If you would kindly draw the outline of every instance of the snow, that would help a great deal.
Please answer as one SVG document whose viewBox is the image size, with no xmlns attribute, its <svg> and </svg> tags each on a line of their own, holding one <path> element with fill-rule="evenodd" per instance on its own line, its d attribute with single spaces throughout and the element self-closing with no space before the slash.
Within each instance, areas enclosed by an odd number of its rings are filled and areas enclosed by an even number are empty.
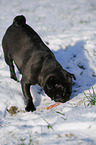
<svg viewBox="0 0 96 145">
<path fill-rule="evenodd" d="M 24 145 L 22 144 L 29 145 L 27 144 L 36 145 L 58 145 L 56 144 L 65 145 L 75 145 L 79 144 L 84 145 L 96 145 L 96 106 L 85 106 L 84 104 L 87 100 L 82 92 L 89 93 L 89 88 L 92 94 L 92 85 L 96 93 L 96 1 L 94 0 L 57 0 L 34 0 L 36 1 L 28 0 L 18 0 L 14 1 L 8 0 L 0 0 L 0 65 L 0 145 Z M 65 103 L 46 111 L 46 108 L 54 103 L 44 92 L 38 85 L 32 87 L 31 92 L 34 98 L 34 103 L 37 109 L 35 112 L 24 112 L 25 104 L 25 100 L 22 93 L 21 88 L 20 82 L 16 82 L 10 78 L 9 69 L 5 63 L 2 48 L 2 38 L 5 32 L 8 27 L 12 22 L 14 17 L 19 14 L 25 15 L 28 24 L 34 28 L 37 31 L 44 41 L 48 43 L 48 47 L 52 50 L 60 64 L 68 71 L 75 74 L 76 78 L 76 81 L 73 81 L 73 92 L 69 101 Z M 18 111 L 17 114 L 11 115 L 7 110 L 12 106 L 18 107 Z M 21 77 L 17 71 L 17 75 L 19 78 Z"/>
</svg>

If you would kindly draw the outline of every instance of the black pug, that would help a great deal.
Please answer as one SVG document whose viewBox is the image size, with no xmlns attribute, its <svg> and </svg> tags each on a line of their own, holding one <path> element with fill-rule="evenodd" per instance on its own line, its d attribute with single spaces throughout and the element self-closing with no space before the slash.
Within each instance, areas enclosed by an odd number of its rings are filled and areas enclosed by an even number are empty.
<svg viewBox="0 0 96 145">
<path fill-rule="evenodd" d="M 17 81 L 17 79 L 14 68 L 13 61 L 22 75 L 21 86 L 22 84 L 22 90 L 24 95 L 26 99 L 27 104 L 25 109 L 27 110 L 25 111 L 32 111 L 36 110 L 35 106 L 34 106 L 30 91 L 30 86 L 33 85 L 37 84 L 41 86 L 44 90 L 47 95 L 52 99 L 57 102 L 64 102 L 68 101 L 72 92 L 72 76 L 75 80 L 75 76 L 64 70 L 60 64 L 59 64 L 54 55 L 51 51 L 44 43 L 39 36 L 30 26 L 26 24 L 26 20 L 24 16 L 20 15 L 15 17 L 13 23 L 7 30 L 4 36 L 2 41 L 2 45 L 4 53 L 4 57 L 7 64 L 9 65 L 10 69 L 11 78 Z"/>
</svg>

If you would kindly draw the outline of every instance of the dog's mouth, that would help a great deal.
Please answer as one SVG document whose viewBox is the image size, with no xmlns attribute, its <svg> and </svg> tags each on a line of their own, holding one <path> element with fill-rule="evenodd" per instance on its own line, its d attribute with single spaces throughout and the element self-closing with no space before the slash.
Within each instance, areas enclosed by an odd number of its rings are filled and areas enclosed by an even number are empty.
<svg viewBox="0 0 96 145">
<path fill-rule="evenodd" d="M 58 95 L 56 99 L 55 97 L 50 98 L 56 102 L 59 102 L 64 103 L 68 101 L 69 101 L 70 97 L 71 96 L 67 96 L 63 98 L 62 97 Z"/>
</svg>

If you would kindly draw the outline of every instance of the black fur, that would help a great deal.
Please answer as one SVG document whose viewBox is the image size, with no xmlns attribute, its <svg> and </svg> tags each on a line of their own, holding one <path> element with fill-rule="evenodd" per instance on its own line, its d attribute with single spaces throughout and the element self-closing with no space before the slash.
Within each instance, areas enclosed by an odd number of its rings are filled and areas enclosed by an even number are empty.
<svg viewBox="0 0 96 145">
<path fill-rule="evenodd" d="M 32 99 L 30 92 L 30 86 L 32 85 L 39 84 L 44 90 L 46 94 L 54 100 L 60 102 L 65 102 L 69 99 L 72 92 L 72 77 L 75 79 L 74 75 L 64 70 L 60 64 L 56 60 L 54 55 L 51 51 L 43 42 L 39 36 L 30 26 L 26 24 L 26 20 L 24 16 L 20 15 L 22 16 L 16 16 L 14 19 L 13 23 L 7 30 L 3 38 L 2 43 L 4 54 L 5 60 L 8 65 L 9 65 L 10 69 L 11 78 L 15 80 L 17 80 L 14 68 L 13 61 L 14 61 L 17 67 L 22 75 L 21 86 L 22 84 L 22 90 L 27 102 L 26 110 L 28 111 L 32 111 L 36 110 L 34 105 Z"/>
</svg>

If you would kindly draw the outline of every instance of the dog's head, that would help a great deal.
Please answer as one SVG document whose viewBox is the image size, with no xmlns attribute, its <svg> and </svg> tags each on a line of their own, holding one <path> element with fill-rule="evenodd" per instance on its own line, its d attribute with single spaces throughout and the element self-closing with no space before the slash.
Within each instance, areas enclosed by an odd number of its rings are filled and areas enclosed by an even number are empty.
<svg viewBox="0 0 96 145">
<path fill-rule="evenodd" d="M 57 102 L 61 102 L 63 103 L 69 100 L 72 92 L 72 78 L 76 79 L 75 78 L 75 77 L 74 75 L 69 73 L 64 70 L 61 72 L 59 70 L 59 72 L 49 76 L 49 77 L 46 81 L 46 83 L 44 89 L 45 93 L 53 100 Z"/>
</svg>

